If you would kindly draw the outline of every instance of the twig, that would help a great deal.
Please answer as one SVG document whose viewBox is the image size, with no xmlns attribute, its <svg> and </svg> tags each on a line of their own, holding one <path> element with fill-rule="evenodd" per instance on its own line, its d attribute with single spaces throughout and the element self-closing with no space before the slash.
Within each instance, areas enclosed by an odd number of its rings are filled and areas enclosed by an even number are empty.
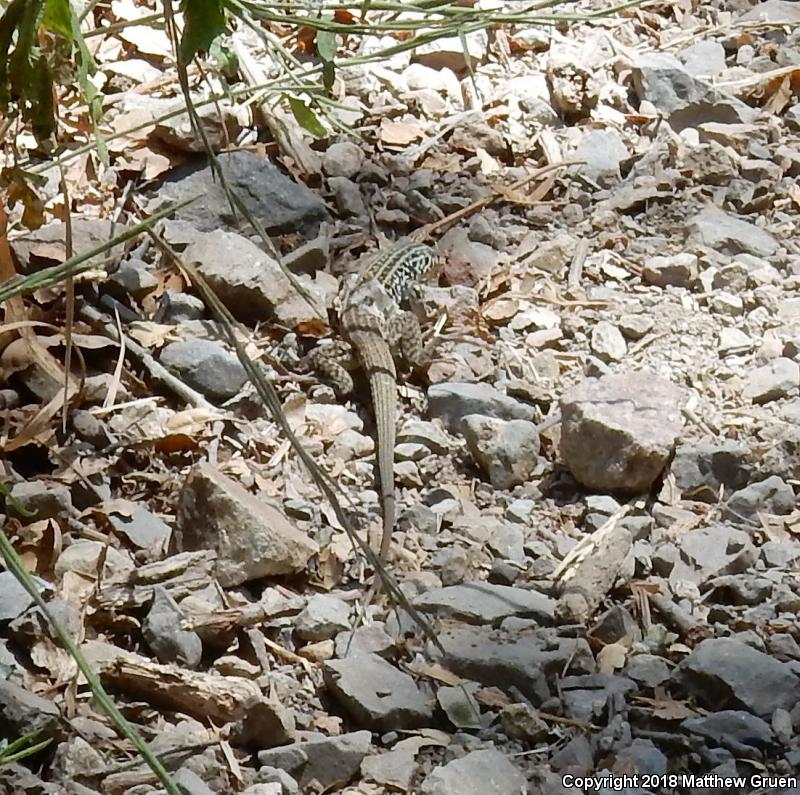
<svg viewBox="0 0 800 795">
<path fill-rule="evenodd" d="M 100 327 L 109 337 L 120 344 L 124 344 L 125 348 L 140 360 L 154 378 L 164 384 L 179 397 L 194 407 L 213 411 L 219 410 L 204 397 L 168 371 L 165 367 L 155 360 L 147 350 L 125 335 L 121 336 L 113 324 L 106 322 L 102 314 L 93 307 L 89 306 L 83 306 L 80 311 L 80 315 L 93 324 Z"/>
</svg>

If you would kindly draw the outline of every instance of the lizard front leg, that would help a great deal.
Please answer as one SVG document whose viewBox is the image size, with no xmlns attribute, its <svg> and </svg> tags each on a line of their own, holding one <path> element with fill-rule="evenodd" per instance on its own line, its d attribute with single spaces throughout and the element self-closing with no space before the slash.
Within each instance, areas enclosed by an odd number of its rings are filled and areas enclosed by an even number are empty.
<svg viewBox="0 0 800 795">
<path fill-rule="evenodd" d="M 424 366 L 430 360 L 431 346 L 424 346 L 422 332 L 416 316 L 407 311 L 399 311 L 388 318 L 386 324 L 386 337 L 392 349 L 398 351 L 410 367 L 417 368 Z"/>
</svg>

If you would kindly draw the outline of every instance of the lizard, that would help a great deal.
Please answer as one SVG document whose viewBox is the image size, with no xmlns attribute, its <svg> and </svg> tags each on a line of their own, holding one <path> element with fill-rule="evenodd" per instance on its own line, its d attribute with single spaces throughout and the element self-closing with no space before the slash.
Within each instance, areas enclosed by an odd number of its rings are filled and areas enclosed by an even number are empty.
<svg viewBox="0 0 800 795">
<path fill-rule="evenodd" d="M 312 350 L 299 364 L 300 370 L 314 370 L 329 380 L 339 396 L 353 391 L 353 380 L 348 371 L 360 366 L 368 379 L 377 435 L 376 460 L 383 514 L 382 535 L 378 559 L 385 564 L 390 550 L 396 515 L 396 502 L 393 465 L 396 434 L 397 396 L 397 376 L 393 352 L 398 351 L 412 367 L 421 364 L 425 357 L 419 325 L 412 313 L 401 311 L 401 305 L 413 288 L 438 260 L 434 249 L 422 243 L 438 230 L 469 216 L 506 193 L 494 191 L 442 219 L 417 230 L 408 237 L 379 252 L 342 292 L 339 312 L 344 341 L 322 345 Z M 547 172 L 582 161 L 566 161 L 544 167 L 509 185 L 508 196 Z M 553 185 L 549 179 L 536 190 L 537 196 L 544 196 Z"/>
<path fill-rule="evenodd" d="M 437 262 L 437 254 L 429 246 L 413 241 L 401 241 L 381 252 L 369 262 L 363 274 L 354 276 L 344 288 L 340 304 L 340 322 L 345 342 L 320 346 L 309 353 L 301 363 L 302 369 L 313 369 L 329 379 L 338 395 L 348 394 L 353 388 L 353 380 L 348 371 L 360 365 L 368 381 L 376 429 L 376 460 L 383 516 L 382 533 L 379 557 L 383 562 L 388 558 L 396 516 L 396 498 L 393 466 L 396 437 L 397 403 L 397 375 L 394 352 L 399 352 L 410 366 L 418 366 L 424 359 L 421 332 L 416 317 L 400 308 L 411 289 Z"/>
</svg>

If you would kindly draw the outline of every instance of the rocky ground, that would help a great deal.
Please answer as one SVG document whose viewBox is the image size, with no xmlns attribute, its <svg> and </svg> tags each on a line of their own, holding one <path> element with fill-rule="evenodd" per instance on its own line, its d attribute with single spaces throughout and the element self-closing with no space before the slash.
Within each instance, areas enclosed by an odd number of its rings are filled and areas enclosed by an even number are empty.
<svg viewBox="0 0 800 795">
<path fill-rule="evenodd" d="M 800 249 L 796 237 L 800 201 L 799 4 L 781 0 L 684 3 L 645 6 L 574 26 L 508 28 L 468 35 L 469 64 L 458 38 L 337 72 L 338 117 L 361 132 L 313 141 L 294 125 L 279 150 L 261 142 L 237 105 L 203 111 L 223 168 L 312 296 L 331 307 L 340 277 L 380 235 L 394 239 L 496 193 L 493 202 L 435 237 L 443 267 L 412 303 L 436 349 L 426 373 L 403 377 L 396 463 L 400 513 L 390 565 L 408 598 L 435 628 L 439 649 L 384 599 L 364 608 L 369 571 L 263 407 L 190 284 L 146 241 L 119 250 L 110 278 L 83 283 L 76 341 L 87 377 L 66 434 L 55 419 L 30 429 L 40 407 L 53 405 L 63 384 L 12 344 L 4 349 L 6 473 L 13 497 L 4 526 L 56 614 L 72 630 L 121 709 L 161 754 L 189 795 L 418 792 L 424 795 L 515 795 L 522 792 L 800 793 L 800 510 Z M 149 181 L 137 198 L 151 209 L 200 190 L 204 198 L 165 224 L 165 236 L 206 278 L 247 330 L 248 350 L 277 381 L 291 425 L 358 507 L 377 545 L 380 522 L 368 401 L 361 391 L 342 405 L 328 386 L 296 372 L 297 359 L 328 329 L 256 239 L 234 224 L 220 188 L 190 155 L 200 149 L 184 115 L 111 141 L 112 166 L 99 184 L 74 165 L 69 172 L 85 211 L 73 221 L 74 250 L 86 250 L 111 235 L 110 199 L 131 170 Z M 11 739 L 40 727 L 55 742 L 31 761 L 0 766 L 2 792 L 142 794 L 159 791 L 155 779 L 113 730 L 12 574 L 0 572 L 0 715 Z M 170 98 L 131 89 L 153 75 L 123 70 L 107 57 L 106 85 L 123 93 L 113 116 L 117 131 L 161 112 Z M 19 270 L 29 272 L 63 256 L 64 225 L 55 222 L 11 240 Z M 30 299 L 45 321 L 62 312 L 58 290 Z M 347 46 L 369 53 L 394 42 L 366 36 Z M 521 188 L 507 188 L 541 166 L 562 164 Z M 118 370 L 117 323 L 126 340 L 124 365 Z M 240 51 L 258 53 L 257 42 L 240 32 Z"/>
</svg>

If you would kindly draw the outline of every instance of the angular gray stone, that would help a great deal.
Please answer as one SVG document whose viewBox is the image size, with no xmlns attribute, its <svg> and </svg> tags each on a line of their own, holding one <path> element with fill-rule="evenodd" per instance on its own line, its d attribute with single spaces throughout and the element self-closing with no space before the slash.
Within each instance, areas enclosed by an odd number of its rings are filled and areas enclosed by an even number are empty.
<svg viewBox="0 0 800 795">
<path fill-rule="evenodd" d="M 308 238 L 315 236 L 321 222 L 329 219 L 329 215 L 323 203 L 317 195 L 300 183 L 295 182 L 270 160 L 245 151 L 218 154 L 217 158 L 230 186 L 241 198 L 247 208 L 259 220 L 269 235 L 299 232 Z M 234 214 L 219 180 L 214 178 L 210 167 L 191 162 L 174 170 L 159 191 L 157 206 L 163 206 L 169 202 L 198 195 L 199 199 L 178 211 L 176 217 L 190 222 L 200 231 L 214 231 L 223 226 L 236 227 L 244 223 L 239 213 Z"/>
<path fill-rule="evenodd" d="M 723 509 L 723 516 L 733 522 L 747 521 L 756 518 L 758 513 L 781 515 L 789 514 L 796 506 L 796 499 L 792 487 L 779 477 L 774 475 L 763 480 L 753 483 L 731 495 Z"/>
<path fill-rule="evenodd" d="M 719 42 L 711 40 L 700 40 L 680 51 L 678 57 L 690 75 L 702 78 L 715 76 L 726 68 L 725 49 Z"/>
<path fill-rule="evenodd" d="M 751 372 L 746 380 L 742 394 L 744 398 L 760 404 L 787 397 L 796 395 L 800 386 L 800 365 L 791 359 L 783 357 L 779 357 Z"/>
<path fill-rule="evenodd" d="M 770 233 L 745 220 L 730 215 L 715 207 L 711 206 L 703 209 L 691 220 L 688 226 L 689 235 L 688 242 L 702 245 L 724 254 L 733 255 L 747 253 L 762 257 L 770 257 L 777 251 L 778 242 Z"/>
<path fill-rule="evenodd" d="M 765 750 L 775 742 L 774 733 L 767 722 L 748 712 L 740 710 L 720 710 L 703 717 L 684 720 L 680 725 L 686 730 L 710 739 L 716 744 L 728 749 L 737 755 L 751 756 L 746 750 L 755 748 Z"/>
<path fill-rule="evenodd" d="M 50 483 L 40 480 L 22 481 L 11 486 L 10 493 L 12 499 L 8 501 L 8 509 L 10 514 L 17 517 L 25 524 L 45 519 L 64 519 L 74 513 L 70 491 L 65 485 L 58 483 Z"/>
<path fill-rule="evenodd" d="M 10 571 L 1 571 L 0 576 L 0 621 L 12 620 L 21 615 L 33 605 L 33 600 L 27 591 Z M 40 593 L 51 587 L 47 582 L 35 576 L 34 581 Z"/>
<path fill-rule="evenodd" d="M 534 619 L 541 623 L 549 623 L 553 621 L 556 601 L 535 591 L 477 581 L 455 585 L 424 593 L 413 600 L 414 607 L 423 612 L 435 614 L 438 618 L 449 618 L 473 624 L 494 624 L 510 616 Z"/>
<path fill-rule="evenodd" d="M 725 709 L 745 709 L 768 720 L 776 708 L 782 708 L 791 711 L 800 701 L 800 676 L 787 663 L 782 663 L 742 642 L 726 638 L 713 638 L 702 641 L 677 667 L 673 673 L 673 681 L 682 687 L 702 705 L 714 710 Z"/>
<path fill-rule="evenodd" d="M 527 791 L 527 779 L 517 767 L 501 752 L 493 748 L 472 752 L 447 764 L 434 768 L 422 783 L 420 790 L 423 795 L 525 795 Z"/>
<path fill-rule="evenodd" d="M 340 599 L 327 594 L 315 594 L 309 598 L 305 607 L 294 621 L 295 630 L 304 641 L 315 642 L 331 639 L 339 633 L 349 628 L 350 607 L 347 603 Z"/>
<path fill-rule="evenodd" d="M 514 420 L 506 421 L 480 415 L 475 414 L 464 417 L 461 426 L 468 449 L 493 486 L 499 489 L 509 489 L 528 481 L 536 468 L 540 446 L 538 429 L 535 424 L 526 420 Z"/>
<path fill-rule="evenodd" d="M 59 729 L 61 718 L 59 710 L 53 701 L 38 695 L 10 681 L 0 681 L 0 724 L 9 735 L 17 738 L 38 730 L 46 737 L 54 735 Z"/>
<path fill-rule="evenodd" d="M 177 526 L 172 540 L 176 551 L 192 551 L 198 549 L 215 549 L 218 557 L 215 571 L 221 585 L 229 587 L 263 577 L 294 573 L 304 569 L 310 557 L 318 551 L 317 544 L 293 525 L 281 510 L 264 499 L 257 497 L 204 461 L 190 472 L 180 494 L 176 517 Z"/>
<path fill-rule="evenodd" d="M 717 502 L 721 486 L 724 493 L 743 488 L 747 483 L 752 468 L 748 461 L 747 450 L 736 442 L 723 440 L 719 442 L 680 445 L 676 450 L 670 471 L 675 479 L 676 485 L 685 499 L 707 502 Z"/>
<path fill-rule="evenodd" d="M 670 382 L 646 372 L 621 372 L 583 381 L 561 398 L 562 425 L 561 457 L 576 479 L 583 485 L 593 490 L 635 493 L 649 488 L 664 468 L 683 423 L 680 409 L 685 392 Z"/>
<path fill-rule="evenodd" d="M 639 57 L 633 68 L 634 86 L 639 97 L 650 102 L 667 117 L 671 127 L 678 132 L 687 127 L 694 127 L 707 122 L 737 123 L 755 121 L 760 117 L 760 113 L 734 97 L 726 94 L 709 84 L 692 76 L 674 55 L 663 52 L 648 52 Z"/>
<path fill-rule="evenodd" d="M 362 654 L 325 663 L 323 670 L 325 684 L 335 698 L 356 722 L 372 730 L 384 732 L 392 730 L 414 728 L 431 724 L 433 716 L 432 701 L 421 692 L 411 676 L 400 671 L 378 656 L 371 654 Z"/>
<path fill-rule="evenodd" d="M 177 662 L 189 668 L 195 668 L 201 661 L 203 649 L 200 637 L 193 631 L 181 629 L 180 625 L 185 616 L 177 603 L 162 585 L 155 585 L 153 592 L 153 602 L 142 624 L 143 637 L 160 662 L 165 663 Z"/>
<path fill-rule="evenodd" d="M 477 414 L 504 420 L 532 420 L 534 416 L 534 409 L 508 396 L 488 384 L 468 383 L 444 383 L 432 385 L 428 390 L 429 409 L 431 417 L 441 419 L 449 430 L 454 432 L 458 431 L 462 419 L 471 414 Z"/>
<path fill-rule="evenodd" d="M 313 319 L 314 311 L 303 296 L 298 293 L 275 259 L 246 237 L 235 232 L 217 232 L 205 234 L 195 234 L 182 255 L 185 261 L 195 266 L 220 299 L 235 317 L 248 323 L 271 319 L 292 327 L 299 321 Z M 313 294 L 315 286 L 306 280 L 305 285 Z"/>
<path fill-rule="evenodd" d="M 562 675 L 565 663 L 569 662 L 571 673 L 592 673 L 595 669 L 594 657 L 587 642 L 582 638 L 565 638 L 552 629 L 494 629 L 488 626 L 476 627 L 463 627 L 451 626 L 440 632 L 439 639 L 445 650 L 444 661 L 449 669 L 462 676 L 488 686 L 495 686 L 506 689 L 513 684 L 537 707 L 553 695 L 555 681 Z M 433 651 L 434 656 L 440 656 L 441 652 Z"/>
<path fill-rule="evenodd" d="M 698 257 L 691 253 L 685 252 L 671 256 L 654 256 L 647 259 L 642 272 L 642 278 L 645 283 L 661 287 L 673 286 L 689 289 L 698 277 Z"/>
<path fill-rule="evenodd" d="M 188 385 L 211 399 L 225 400 L 235 396 L 247 381 L 247 376 L 238 358 L 216 342 L 201 339 L 169 343 L 161 350 L 160 362 Z"/>
</svg>

